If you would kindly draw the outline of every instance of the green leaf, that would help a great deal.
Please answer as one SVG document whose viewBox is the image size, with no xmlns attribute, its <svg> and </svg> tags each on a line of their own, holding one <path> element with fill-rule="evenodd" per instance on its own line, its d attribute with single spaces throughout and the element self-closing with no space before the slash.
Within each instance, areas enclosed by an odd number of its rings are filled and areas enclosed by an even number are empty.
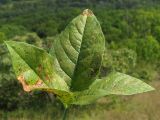
<svg viewBox="0 0 160 120">
<path fill-rule="evenodd" d="M 11 55 L 13 66 L 14 69 L 17 77 L 18 79 L 22 84 L 25 91 L 38 90 L 43 90 L 57 94 L 58 96 L 62 96 L 70 91 L 67 85 L 63 79 L 57 74 L 53 66 L 53 58 L 48 53 L 41 49 L 25 43 L 9 41 L 7 42 L 5 42 Z M 68 99 L 69 98 L 64 98 L 66 99 Z M 63 100 L 64 97 L 62 97 Z"/>
<path fill-rule="evenodd" d="M 138 79 L 122 73 L 117 72 L 113 72 L 106 77 L 101 79 L 97 79 L 90 87 L 88 90 L 81 92 L 76 92 L 75 95 L 75 102 L 74 100 L 73 104 L 89 104 L 94 101 L 101 97 L 112 94 L 121 95 L 131 95 L 145 92 L 154 90 L 155 89 L 142 81 Z"/>
<path fill-rule="evenodd" d="M 88 88 L 91 83 L 96 79 L 98 74 L 99 74 L 99 70 L 101 66 L 102 58 L 104 52 L 105 46 L 105 40 L 99 23 L 94 15 L 91 11 L 87 9 L 80 15 L 74 19 L 73 20 L 66 28 L 61 34 L 56 37 L 50 53 L 54 56 L 55 59 L 54 63 L 56 67 L 56 69 L 60 76 L 70 85 L 72 90 L 75 91 L 80 91 Z"/>
</svg>

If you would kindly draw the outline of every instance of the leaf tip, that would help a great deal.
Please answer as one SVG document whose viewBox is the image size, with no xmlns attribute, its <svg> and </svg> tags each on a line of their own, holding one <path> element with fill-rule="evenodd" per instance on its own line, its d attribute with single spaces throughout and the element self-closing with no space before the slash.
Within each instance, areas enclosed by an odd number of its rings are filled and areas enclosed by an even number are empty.
<svg viewBox="0 0 160 120">
<path fill-rule="evenodd" d="M 156 89 L 148 84 L 145 83 L 144 86 L 145 86 L 142 92 L 140 92 L 140 93 L 152 91 L 156 90 Z"/>
<path fill-rule="evenodd" d="M 90 16 L 94 15 L 92 11 L 89 9 L 85 9 L 82 13 L 83 16 Z"/>
<path fill-rule="evenodd" d="M 142 90 L 137 92 L 138 93 L 132 93 L 135 94 L 143 93 L 150 92 L 156 90 L 155 88 L 147 84 L 146 85 Z M 131 93 L 131 95 L 132 95 L 132 94 Z"/>
<path fill-rule="evenodd" d="M 149 87 L 148 91 L 152 91 L 156 90 L 154 87 L 150 86 L 150 89 Z"/>
</svg>

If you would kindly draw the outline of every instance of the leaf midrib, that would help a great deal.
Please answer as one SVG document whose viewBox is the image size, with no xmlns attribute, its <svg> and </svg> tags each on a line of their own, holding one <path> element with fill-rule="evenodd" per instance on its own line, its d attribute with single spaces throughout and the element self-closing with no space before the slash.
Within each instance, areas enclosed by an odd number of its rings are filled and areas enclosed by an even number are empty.
<svg viewBox="0 0 160 120">
<path fill-rule="evenodd" d="M 71 77 L 71 81 L 72 81 L 75 74 L 76 68 L 77 68 L 77 64 L 79 60 L 80 53 L 82 48 L 82 44 L 84 43 L 83 39 L 84 35 L 87 22 L 88 17 L 87 15 L 85 22 L 84 29 L 82 33 L 82 41 L 80 45 L 80 49 L 79 52 L 76 63 L 74 68 L 73 73 Z M 71 85 L 72 85 L 72 84 L 71 83 Z"/>
</svg>

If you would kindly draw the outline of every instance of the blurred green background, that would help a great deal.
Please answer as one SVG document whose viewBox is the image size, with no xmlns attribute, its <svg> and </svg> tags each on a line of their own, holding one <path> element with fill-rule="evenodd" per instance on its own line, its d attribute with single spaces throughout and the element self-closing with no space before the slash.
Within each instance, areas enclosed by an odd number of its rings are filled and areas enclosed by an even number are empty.
<svg viewBox="0 0 160 120">
<path fill-rule="evenodd" d="M 106 40 L 106 48 L 103 65 L 101 72 L 101 76 L 105 75 L 110 71 L 115 70 L 132 75 L 143 80 L 156 88 L 156 91 L 132 96 L 108 96 L 99 100 L 94 104 L 86 106 L 72 106 L 67 117 L 70 120 L 160 120 L 160 51 L 160 0 L 0 0 L 0 43 L 4 40 L 10 40 L 21 41 L 41 47 L 47 50 L 49 50 L 52 40 L 54 40 L 54 36 L 62 31 L 71 20 L 87 8 L 91 9 L 97 17 L 101 24 Z M 63 106 L 56 100 L 54 95 L 48 94 L 45 92 L 35 92 L 27 93 L 23 91 L 21 86 L 16 79 L 13 71 L 9 55 L 5 45 L 1 44 L 0 45 L 0 120 L 57 120 L 61 118 L 63 113 Z"/>
</svg>

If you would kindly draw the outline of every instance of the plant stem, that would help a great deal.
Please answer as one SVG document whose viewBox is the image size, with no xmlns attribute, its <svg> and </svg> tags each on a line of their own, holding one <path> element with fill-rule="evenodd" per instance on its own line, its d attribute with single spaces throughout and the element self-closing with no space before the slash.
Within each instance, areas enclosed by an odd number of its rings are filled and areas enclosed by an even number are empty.
<svg viewBox="0 0 160 120">
<path fill-rule="evenodd" d="M 63 119 L 61 120 L 66 120 L 67 112 L 68 112 L 68 108 L 65 108 L 63 116 Z"/>
</svg>

